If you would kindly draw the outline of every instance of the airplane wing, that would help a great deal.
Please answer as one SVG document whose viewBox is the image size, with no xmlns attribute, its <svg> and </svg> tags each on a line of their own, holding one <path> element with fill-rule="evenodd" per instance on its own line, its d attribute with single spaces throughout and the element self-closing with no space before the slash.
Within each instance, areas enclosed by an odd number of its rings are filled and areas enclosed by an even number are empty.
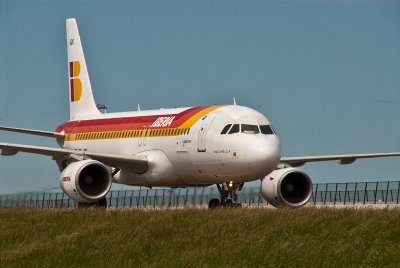
<svg viewBox="0 0 400 268">
<path fill-rule="evenodd" d="M 0 126 L 0 130 L 8 131 L 34 135 L 49 137 L 58 138 L 64 138 L 64 134 L 55 132 L 45 131 L 35 130 L 18 128 L 14 128 L 10 127 Z"/>
<path fill-rule="evenodd" d="M 400 156 L 400 153 L 376 153 L 372 154 L 355 154 L 337 155 L 315 156 L 311 156 L 289 157 L 281 157 L 280 162 L 283 163 L 288 164 L 294 167 L 298 167 L 303 165 L 308 162 L 315 162 L 328 161 L 337 160 L 339 164 L 349 164 L 353 163 L 356 159 L 363 158 L 368 158 L 389 157 Z"/>
<path fill-rule="evenodd" d="M 0 143 L 0 155 L 8 156 L 13 155 L 19 152 L 23 152 L 43 155 L 50 156 L 57 158 L 69 155 L 86 156 L 92 159 L 100 161 L 106 165 L 129 171 L 141 174 L 148 170 L 148 161 L 146 156 L 140 155 L 125 155 L 113 154 L 99 153 L 84 151 L 79 151 L 64 149 L 48 147 L 35 146 L 16 144 L 4 143 Z"/>
</svg>

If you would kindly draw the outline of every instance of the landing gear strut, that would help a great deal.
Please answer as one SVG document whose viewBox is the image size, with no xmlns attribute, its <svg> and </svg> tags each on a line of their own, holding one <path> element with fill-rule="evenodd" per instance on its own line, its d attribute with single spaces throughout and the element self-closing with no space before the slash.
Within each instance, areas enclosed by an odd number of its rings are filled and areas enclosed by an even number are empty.
<svg viewBox="0 0 400 268">
<path fill-rule="evenodd" d="M 241 206 L 241 204 L 237 202 L 238 196 L 235 191 L 241 191 L 242 187 L 243 187 L 244 183 L 236 183 L 232 182 L 226 183 L 225 181 L 222 185 L 216 184 L 221 196 L 221 199 L 219 200 L 215 198 L 210 200 L 209 204 L 209 208 L 214 208 L 222 206 L 225 207 L 227 206 L 232 207 L 237 207 Z"/>
</svg>

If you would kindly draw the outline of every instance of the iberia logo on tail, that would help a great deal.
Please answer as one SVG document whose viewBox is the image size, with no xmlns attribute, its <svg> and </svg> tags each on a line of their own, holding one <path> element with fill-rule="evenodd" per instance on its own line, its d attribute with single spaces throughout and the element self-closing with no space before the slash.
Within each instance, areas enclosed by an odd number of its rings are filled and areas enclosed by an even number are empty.
<svg viewBox="0 0 400 268">
<path fill-rule="evenodd" d="M 74 62 L 69 62 L 70 76 L 70 87 L 71 95 L 70 93 L 71 98 L 71 102 L 78 101 L 80 100 L 82 92 L 82 85 L 81 81 L 78 77 L 80 73 L 80 65 L 79 61 L 72 61 Z"/>
</svg>

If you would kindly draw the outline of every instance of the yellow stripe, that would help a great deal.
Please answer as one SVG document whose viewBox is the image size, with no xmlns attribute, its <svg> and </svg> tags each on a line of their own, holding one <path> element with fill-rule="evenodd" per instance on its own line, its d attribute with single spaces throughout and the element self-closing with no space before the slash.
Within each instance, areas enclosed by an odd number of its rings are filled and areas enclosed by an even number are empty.
<svg viewBox="0 0 400 268">
<path fill-rule="evenodd" d="M 200 111 L 191 117 L 183 123 L 180 127 L 183 128 L 190 128 L 201 118 L 210 112 L 227 105 L 219 105 L 217 106 L 212 106 L 203 110 Z"/>
<path fill-rule="evenodd" d="M 96 132 L 81 133 L 69 134 L 65 134 L 65 141 L 93 140 L 117 139 L 135 138 L 152 137 L 177 136 L 182 135 L 187 135 L 189 128 L 183 128 L 178 128 L 158 129 L 154 129 L 148 130 L 145 134 L 144 132 L 128 130 L 124 131 L 118 131 Z M 186 129 L 186 134 L 185 132 Z"/>
</svg>

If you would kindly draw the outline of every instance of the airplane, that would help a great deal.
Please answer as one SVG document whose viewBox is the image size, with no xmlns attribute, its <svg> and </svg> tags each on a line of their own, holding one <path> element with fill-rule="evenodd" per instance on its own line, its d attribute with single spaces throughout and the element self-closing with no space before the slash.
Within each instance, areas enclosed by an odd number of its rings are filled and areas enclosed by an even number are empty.
<svg viewBox="0 0 400 268">
<path fill-rule="evenodd" d="M 237 191 L 240 191 L 245 183 L 261 179 L 261 194 L 266 201 L 273 206 L 300 207 L 307 203 L 312 194 L 312 182 L 310 177 L 298 168 L 308 162 L 330 161 L 337 160 L 339 164 L 350 164 L 360 158 L 368 158 L 400 156 L 400 153 L 354 154 L 317 156 L 282 157 L 279 139 L 267 118 L 256 110 L 238 105 L 216 105 L 208 106 L 111 113 L 101 113 L 97 107 L 94 99 L 76 20 L 72 18 L 66 20 L 69 86 L 70 120 L 58 126 L 54 132 L 1 126 L 0 130 L 9 131 L 54 138 L 61 148 L 44 147 L 19 144 L 0 143 L 0 155 L 9 156 L 22 152 L 51 156 L 56 162 L 60 171 L 60 185 L 62 190 L 81 207 L 95 206 L 106 207 L 107 202 L 105 197 L 113 183 L 136 186 L 155 187 L 205 187 L 217 184 L 221 199 L 210 199 L 209 208 L 239 206 Z"/>
</svg>

